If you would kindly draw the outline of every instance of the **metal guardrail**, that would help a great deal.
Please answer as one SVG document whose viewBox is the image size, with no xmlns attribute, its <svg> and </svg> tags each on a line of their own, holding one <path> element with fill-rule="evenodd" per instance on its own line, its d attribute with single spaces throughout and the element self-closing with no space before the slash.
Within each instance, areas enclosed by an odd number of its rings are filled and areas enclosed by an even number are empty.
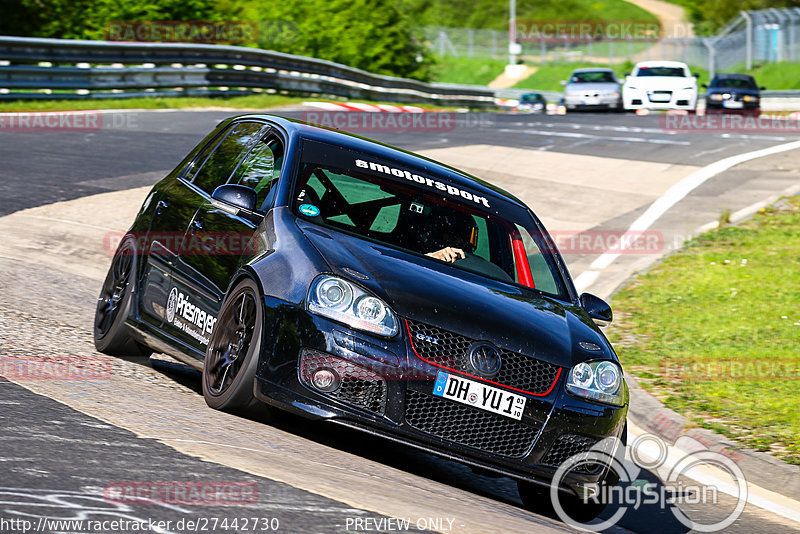
<svg viewBox="0 0 800 534">
<path fill-rule="evenodd" d="M 352 98 L 402 102 L 424 102 L 444 105 L 467 106 L 494 106 L 494 91 L 484 87 L 422 82 L 409 79 L 378 75 L 329 61 L 259 49 L 233 46 L 175 43 L 138 43 L 30 38 L 0 36 L 0 99 L 47 98 L 104 98 L 162 94 L 170 96 L 178 94 L 238 94 L 264 90 L 293 94 L 330 95 Z M 44 94 L 41 89 L 72 91 L 76 92 Z M 53 66 L 38 66 L 45 61 Z M 40 92 L 22 92 L 23 88 Z"/>
</svg>

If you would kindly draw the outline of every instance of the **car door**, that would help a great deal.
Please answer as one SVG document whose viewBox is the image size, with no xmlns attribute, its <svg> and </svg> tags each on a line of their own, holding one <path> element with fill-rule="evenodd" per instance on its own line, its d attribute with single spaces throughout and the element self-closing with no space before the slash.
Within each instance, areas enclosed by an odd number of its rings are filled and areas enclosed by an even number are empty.
<svg viewBox="0 0 800 534">
<path fill-rule="evenodd" d="M 207 220 L 197 216 L 198 212 L 220 210 L 221 202 L 210 199 L 214 190 L 227 182 L 242 159 L 264 135 L 268 128 L 265 123 L 245 121 L 234 123 L 229 132 L 213 149 L 205 159 L 187 175 L 183 182 L 183 204 L 187 210 L 183 213 L 181 233 L 171 271 L 171 289 L 165 306 L 166 330 L 170 336 L 193 351 L 198 358 L 203 355 L 215 321 L 226 285 L 221 288 L 217 282 L 221 279 L 218 263 L 214 258 L 225 258 L 222 264 L 236 263 L 239 259 L 238 251 L 227 244 L 254 232 L 255 224 L 249 221 L 239 221 L 238 227 L 223 223 L 213 218 Z"/>
<path fill-rule="evenodd" d="M 179 248 L 187 225 L 196 211 L 196 192 L 189 185 L 193 175 L 224 137 L 229 134 L 234 124 L 226 127 L 218 128 L 203 140 L 174 171 L 156 186 L 147 202 L 147 209 L 152 210 L 149 222 L 144 237 L 137 235 L 142 263 L 140 301 L 140 326 L 162 329 L 166 316 L 166 308 L 172 282 L 172 268 L 179 255 Z M 151 209 L 148 204 L 155 204 Z"/>
<path fill-rule="evenodd" d="M 231 281 L 241 266 L 264 250 L 256 232 L 261 218 L 252 219 L 239 210 L 234 210 L 220 202 L 210 198 L 205 200 L 197 210 L 187 231 L 187 241 L 198 243 L 202 249 L 200 254 L 188 253 L 180 260 L 192 273 L 193 278 L 217 299 L 221 301 Z M 270 208 L 282 167 L 284 151 L 284 143 L 276 133 L 271 132 L 256 143 L 242 159 L 230 177 L 228 183 L 250 187 L 257 192 L 256 206 L 263 215 Z"/>
</svg>

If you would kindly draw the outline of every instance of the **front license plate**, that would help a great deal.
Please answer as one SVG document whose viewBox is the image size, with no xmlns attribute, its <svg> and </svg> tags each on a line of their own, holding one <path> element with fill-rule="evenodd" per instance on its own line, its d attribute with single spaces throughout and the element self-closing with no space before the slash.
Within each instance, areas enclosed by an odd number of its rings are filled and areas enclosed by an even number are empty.
<svg viewBox="0 0 800 534">
<path fill-rule="evenodd" d="M 599 102 L 599 98 L 591 97 L 587 97 L 583 99 L 583 105 L 599 105 L 600 101 Z"/>
<path fill-rule="evenodd" d="M 743 103 L 739 101 L 733 101 L 729 100 L 727 101 L 723 101 L 723 107 L 727 108 L 728 109 L 742 109 L 743 107 Z"/>
<path fill-rule="evenodd" d="M 475 381 L 458 376 L 442 372 L 438 372 L 436 381 L 433 390 L 433 395 L 441 397 L 515 419 L 521 420 L 526 401 L 525 397 L 512 393 Z"/>
<path fill-rule="evenodd" d="M 649 95 L 650 101 L 657 102 L 666 102 L 670 101 L 671 97 L 671 95 L 670 94 L 660 93 L 656 93 Z"/>
</svg>

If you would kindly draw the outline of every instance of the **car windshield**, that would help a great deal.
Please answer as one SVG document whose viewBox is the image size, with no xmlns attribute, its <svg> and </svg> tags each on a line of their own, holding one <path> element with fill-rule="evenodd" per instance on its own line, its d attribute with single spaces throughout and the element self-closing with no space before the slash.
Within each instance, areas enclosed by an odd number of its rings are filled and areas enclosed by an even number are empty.
<svg viewBox="0 0 800 534">
<path fill-rule="evenodd" d="M 542 97 L 540 94 L 524 94 L 521 99 L 521 102 L 526 102 L 524 103 L 533 102 L 541 101 Z"/>
<path fill-rule="evenodd" d="M 678 77 L 685 77 L 688 75 L 683 67 L 677 67 L 655 66 L 653 67 L 640 67 L 637 72 L 636 76 L 643 77 L 647 76 Z"/>
<path fill-rule="evenodd" d="M 573 73 L 570 80 L 571 84 L 580 83 L 613 83 L 617 81 L 612 73 L 607 71 L 589 71 L 587 72 Z"/>
<path fill-rule="evenodd" d="M 326 227 L 337 229 L 376 242 L 499 281 L 526 286 L 562 300 L 567 300 L 565 287 L 556 265 L 554 245 L 526 210 L 468 186 L 457 185 L 443 177 L 364 153 L 360 153 L 316 141 L 304 140 L 299 175 L 294 194 L 293 211 L 300 217 Z M 460 251 L 452 264 L 442 257 L 442 251 L 448 248 Z"/>
<path fill-rule="evenodd" d="M 727 88 L 750 89 L 757 89 L 756 85 L 753 79 L 737 78 L 714 78 L 709 86 L 712 88 Z"/>
</svg>

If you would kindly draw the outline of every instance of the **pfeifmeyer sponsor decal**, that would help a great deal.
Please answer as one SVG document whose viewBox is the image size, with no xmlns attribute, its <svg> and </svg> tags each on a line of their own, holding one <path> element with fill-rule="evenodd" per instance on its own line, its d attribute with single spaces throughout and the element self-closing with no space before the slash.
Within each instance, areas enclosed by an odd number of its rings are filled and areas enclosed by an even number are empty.
<svg viewBox="0 0 800 534">
<path fill-rule="evenodd" d="M 355 165 L 360 168 L 391 175 L 400 178 L 404 178 L 408 180 L 446 193 L 452 196 L 462 198 L 469 201 L 473 201 L 488 208 L 490 205 L 486 197 L 482 196 L 441 181 L 426 177 L 421 176 L 404 169 L 392 167 L 374 162 L 361 159 L 355 159 Z"/>
<path fill-rule="evenodd" d="M 167 322 L 180 330 L 184 332 L 204 345 L 208 344 L 209 338 L 217 319 L 207 311 L 194 304 L 188 296 L 176 288 L 172 288 L 167 301 L 166 310 L 166 318 Z"/>
</svg>

